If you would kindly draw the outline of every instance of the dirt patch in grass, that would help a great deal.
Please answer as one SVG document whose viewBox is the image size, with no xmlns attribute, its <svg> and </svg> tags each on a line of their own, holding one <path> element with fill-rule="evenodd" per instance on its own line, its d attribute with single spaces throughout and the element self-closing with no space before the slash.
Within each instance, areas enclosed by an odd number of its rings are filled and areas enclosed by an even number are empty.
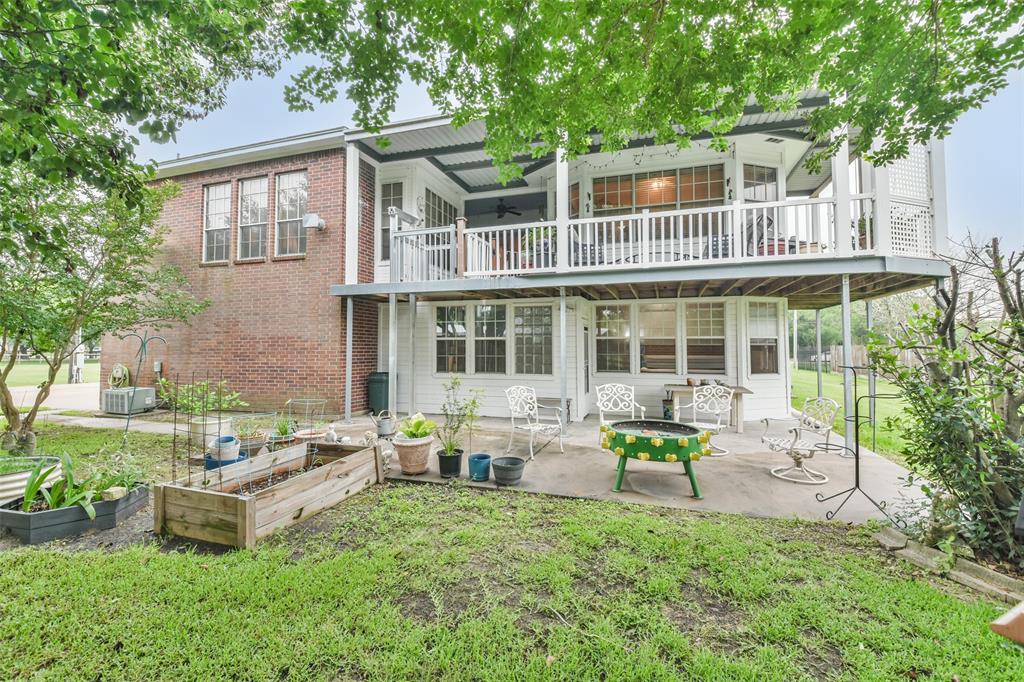
<svg viewBox="0 0 1024 682">
<path fill-rule="evenodd" d="M 840 651 L 835 645 L 820 637 L 819 633 L 813 629 L 803 631 L 804 647 L 804 667 L 808 673 L 817 679 L 831 679 L 841 674 L 845 666 L 844 660 Z"/>
</svg>

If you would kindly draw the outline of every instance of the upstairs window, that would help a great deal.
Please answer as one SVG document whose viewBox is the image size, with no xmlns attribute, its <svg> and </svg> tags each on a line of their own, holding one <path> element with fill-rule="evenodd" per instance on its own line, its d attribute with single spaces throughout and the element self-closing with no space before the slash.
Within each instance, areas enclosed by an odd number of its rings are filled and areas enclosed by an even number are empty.
<svg viewBox="0 0 1024 682">
<path fill-rule="evenodd" d="M 429 189 L 425 189 L 424 204 L 425 202 L 425 228 L 444 227 L 454 224 L 457 216 L 457 210 L 454 205 L 446 201 L 438 195 Z"/>
<path fill-rule="evenodd" d="M 594 215 L 599 216 L 628 214 L 633 212 L 633 198 L 632 175 L 623 175 L 603 178 L 595 178 L 593 182 Z"/>
<path fill-rule="evenodd" d="M 466 340 L 467 336 L 466 321 L 466 306 L 437 306 L 435 314 L 436 360 L 436 372 L 441 373 L 466 373 Z"/>
<path fill-rule="evenodd" d="M 380 260 L 387 262 L 390 258 L 390 222 L 389 207 L 404 209 L 403 200 L 403 182 L 398 182 L 382 183 L 380 201 L 381 210 L 380 225 Z"/>
<path fill-rule="evenodd" d="M 680 208 L 694 208 L 723 205 L 725 201 L 724 165 L 720 164 L 698 166 L 593 179 L 594 216 L 634 214 L 647 210 L 654 212 L 673 210 Z"/>
<path fill-rule="evenodd" d="M 643 304 L 639 308 L 640 373 L 675 373 L 677 369 L 676 356 L 676 303 L 665 304 Z"/>
<path fill-rule="evenodd" d="M 251 259 L 264 258 L 266 254 L 266 243 L 268 216 L 268 182 L 267 177 L 243 180 L 239 182 L 238 258 L 240 259 Z"/>
<path fill-rule="evenodd" d="M 308 190 L 307 175 L 305 171 L 280 174 L 276 178 L 277 189 L 276 204 L 277 225 L 276 252 L 277 256 L 304 255 L 306 251 L 306 232 L 302 225 L 302 217 L 307 212 Z"/>
<path fill-rule="evenodd" d="M 675 170 L 637 173 L 635 177 L 635 212 L 640 212 L 644 210 L 657 211 L 675 210 L 677 203 L 677 174 Z"/>
<path fill-rule="evenodd" d="M 610 372 L 627 373 L 631 371 L 630 354 L 630 307 L 625 305 L 615 305 L 613 306 L 599 306 L 596 310 L 595 334 L 596 338 L 596 372 Z"/>
<path fill-rule="evenodd" d="M 504 374 L 506 370 L 506 344 L 506 305 L 477 305 L 474 311 L 474 364 L 475 372 L 479 374 Z"/>
<path fill-rule="evenodd" d="M 204 187 L 204 243 L 203 258 L 204 262 L 220 262 L 227 261 L 229 256 L 229 243 L 231 200 L 231 183 L 222 183 Z"/>
<path fill-rule="evenodd" d="M 770 202 L 778 200 L 778 173 L 777 168 L 757 165 L 744 164 L 743 168 L 744 178 L 744 200 L 748 202 Z"/>
<path fill-rule="evenodd" d="M 691 303 L 686 305 L 686 337 L 687 371 L 692 373 L 715 374 L 724 374 L 726 370 L 725 335 L 725 303 L 709 303 Z"/>
<path fill-rule="evenodd" d="M 779 370 L 779 360 L 778 305 L 772 302 L 751 302 L 749 306 L 750 370 L 751 374 L 777 374 Z"/>
<path fill-rule="evenodd" d="M 694 208 L 723 205 L 725 201 L 724 167 L 720 164 L 687 168 L 681 169 L 679 178 L 680 188 L 680 208 Z"/>
</svg>

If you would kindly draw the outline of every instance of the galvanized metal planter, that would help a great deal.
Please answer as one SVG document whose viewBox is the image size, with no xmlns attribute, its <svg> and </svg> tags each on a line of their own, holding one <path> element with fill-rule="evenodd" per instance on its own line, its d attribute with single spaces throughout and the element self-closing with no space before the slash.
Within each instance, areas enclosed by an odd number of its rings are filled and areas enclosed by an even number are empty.
<svg viewBox="0 0 1024 682">
<path fill-rule="evenodd" d="M 46 467 L 56 466 L 55 470 L 47 479 L 46 488 L 63 476 L 60 458 L 52 457 L 11 457 L 4 455 L 0 455 L 0 463 L 11 464 L 24 461 L 26 467 L 24 471 L 0 475 L 0 507 L 23 497 L 26 485 L 31 472 L 40 461 L 47 461 Z"/>
<path fill-rule="evenodd" d="M 0 508 L 0 528 L 7 530 L 24 543 L 36 544 L 59 538 L 75 536 L 90 530 L 105 530 L 113 528 L 145 506 L 148 501 L 149 488 L 145 485 L 138 485 L 124 497 L 117 500 L 94 502 L 95 518 L 91 520 L 83 508 L 77 505 L 66 508 L 33 512 L 24 512 L 19 509 L 20 498 Z"/>
</svg>

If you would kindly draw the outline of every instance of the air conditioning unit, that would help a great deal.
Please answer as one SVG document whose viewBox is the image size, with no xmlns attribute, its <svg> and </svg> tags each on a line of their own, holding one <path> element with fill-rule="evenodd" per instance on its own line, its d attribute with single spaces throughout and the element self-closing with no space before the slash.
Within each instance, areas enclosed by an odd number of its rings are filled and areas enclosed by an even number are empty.
<svg viewBox="0 0 1024 682">
<path fill-rule="evenodd" d="M 104 412 L 124 415 L 135 414 L 151 410 L 156 407 L 156 398 L 155 389 L 150 387 L 136 388 L 108 389 L 103 391 L 102 398 L 102 408 Z"/>
</svg>

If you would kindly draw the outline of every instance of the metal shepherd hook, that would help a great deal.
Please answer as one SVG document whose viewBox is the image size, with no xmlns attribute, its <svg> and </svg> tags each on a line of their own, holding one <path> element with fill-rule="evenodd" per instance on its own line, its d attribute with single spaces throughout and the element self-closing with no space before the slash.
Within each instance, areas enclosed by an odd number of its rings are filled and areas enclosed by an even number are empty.
<svg viewBox="0 0 1024 682">
<path fill-rule="evenodd" d="M 148 353 L 149 345 L 152 341 L 160 341 L 166 345 L 166 340 L 160 336 L 150 336 L 148 330 L 141 335 L 134 333 L 125 334 L 125 338 L 134 337 L 138 339 L 140 344 L 139 348 L 136 354 L 138 360 L 136 370 L 133 376 L 131 400 L 129 404 L 134 405 L 135 396 L 137 389 L 142 364 Z M 129 408 L 122 438 L 121 449 L 123 452 L 126 447 L 129 429 L 133 413 L 132 409 Z"/>
</svg>

